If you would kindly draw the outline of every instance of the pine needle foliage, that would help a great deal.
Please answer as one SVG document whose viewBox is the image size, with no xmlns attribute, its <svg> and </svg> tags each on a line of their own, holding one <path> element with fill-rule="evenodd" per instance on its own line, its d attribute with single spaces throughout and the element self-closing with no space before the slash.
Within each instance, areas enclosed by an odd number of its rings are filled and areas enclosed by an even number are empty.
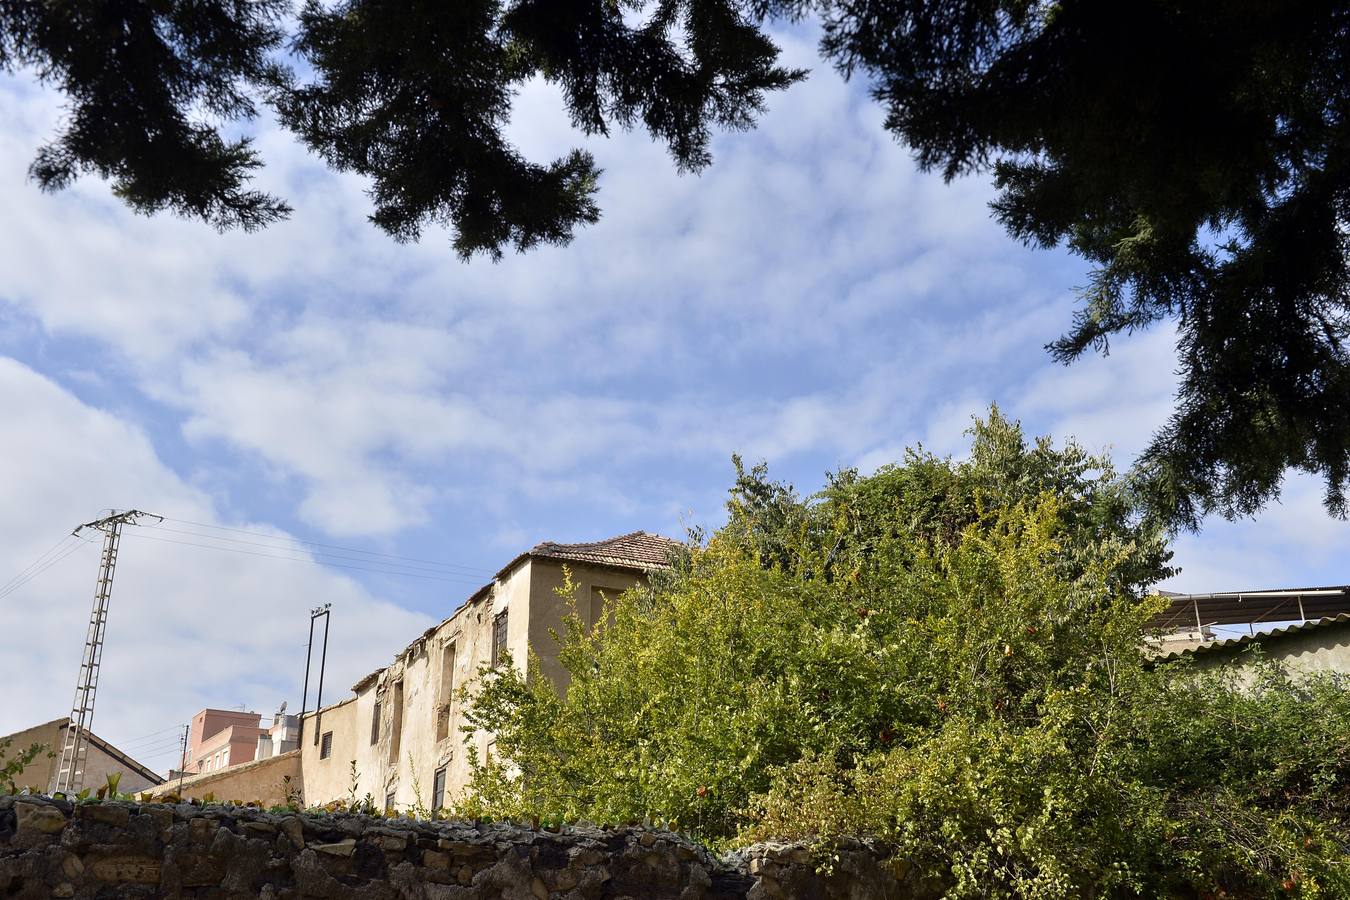
<svg viewBox="0 0 1350 900">
<path fill-rule="evenodd" d="M 769 95 L 803 79 L 805 71 L 781 66 L 772 27 L 806 18 L 823 22 L 822 56 L 846 75 L 866 77 L 889 129 L 923 166 L 946 177 L 985 172 L 998 189 L 992 211 L 1010 234 L 1032 246 L 1065 247 L 1091 264 L 1071 329 L 1047 348 L 1063 363 L 1109 348 L 1112 339 L 1164 323 L 1175 325 L 1180 386 L 1173 415 L 1155 434 L 1137 469 L 1141 494 L 1161 519 L 1194 530 L 1207 515 L 1247 516 L 1276 500 L 1291 468 L 1322 479 L 1328 512 L 1344 518 L 1350 505 L 1350 1 L 1254 0 L 1107 3 L 1079 0 L 400 0 L 194 0 L 67 2 L 0 0 L 0 72 L 29 70 L 64 95 L 70 113 L 57 138 L 39 150 L 29 172 L 46 191 L 62 189 L 83 173 L 97 174 L 140 213 L 170 210 L 223 228 L 256 229 L 290 214 L 286 201 L 248 187 L 260 160 L 248 137 L 229 134 L 266 99 L 303 143 L 336 169 L 368 179 L 373 223 L 399 241 L 416 240 L 428 226 L 446 226 L 461 258 L 570 242 L 577 229 L 597 221 L 600 170 L 579 148 L 547 161 L 528 160 L 505 136 L 516 93 L 534 77 L 558 86 L 568 118 L 586 135 L 639 127 L 667 146 L 680 172 L 708 166 L 712 132 L 753 127 Z"/>
<path fill-rule="evenodd" d="M 484 672 L 470 691 L 470 726 L 495 731 L 497 756 L 480 762 L 463 807 L 492 816 L 606 822 L 665 820 L 719 845 L 787 837 L 827 845 L 843 836 L 865 836 L 887 844 L 939 893 L 954 898 L 1345 896 L 1350 889 L 1350 694 L 1332 679 L 1296 680 L 1269 663 L 1216 671 L 1151 665 L 1142 645 L 1144 623 L 1164 602 L 1137 589 L 1166 570 L 1167 554 L 1156 527 L 1135 512 L 1127 483 L 1076 448 L 1023 440 L 1018 426 L 995 413 L 974 428 L 970 458 L 959 462 L 918 452 L 870 477 L 844 472 L 806 501 L 759 470 L 740 470 L 727 525 L 691 547 L 674 572 L 613 602 L 607 627 L 592 631 L 574 614 L 557 639 L 569 681 L 562 695 L 530 665 Z"/>
</svg>

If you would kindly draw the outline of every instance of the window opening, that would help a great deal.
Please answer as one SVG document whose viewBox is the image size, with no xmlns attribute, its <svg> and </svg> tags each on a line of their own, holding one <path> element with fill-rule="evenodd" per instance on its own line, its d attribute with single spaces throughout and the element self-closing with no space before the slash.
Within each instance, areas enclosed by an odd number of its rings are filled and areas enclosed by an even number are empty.
<svg viewBox="0 0 1350 900">
<path fill-rule="evenodd" d="M 397 764 L 399 759 L 403 719 L 404 697 L 404 683 L 401 679 L 394 683 L 391 714 L 391 726 L 388 761 L 392 764 Z"/>
<path fill-rule="evenodd" d="M 494 617 L 493 626 L 491 661 L 491 666 L 495 668 L 502 661 L 506 648 L 506 642 L 508 618 L 508 611 L 504 610 Z"/>
<path fill-rule="evenodd" d="M 438 694 L 436 737 L 438 741 L 446 739 L 449 733 L 450 710 L 453 698 L 454 682 L 454 669 L 456 657 L 456 651 L 455 644 L 451 643 L 443 647 L 440 684 Z"/>
<path fill-rule="evenodd" d="M 446 767 L 441 767 L 434 773 L 433 785 L 432 810 L 438 810 L 444 807 L 446 779 Z"/>
</svg>

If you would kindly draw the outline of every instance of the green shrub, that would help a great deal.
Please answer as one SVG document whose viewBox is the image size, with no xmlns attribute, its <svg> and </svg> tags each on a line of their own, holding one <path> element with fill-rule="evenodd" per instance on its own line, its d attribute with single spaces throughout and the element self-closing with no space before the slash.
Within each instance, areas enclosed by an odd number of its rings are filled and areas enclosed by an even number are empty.
<svg viewBox="0 0 1350 900">
<path fill-rule="evenodd" d="M 574 614 L 559 638 L 559 660 L 571 679 L 562 695 L 530 665 L 484 672 L 470 691 L 470 725 L 495 731 L 500 758 L 474 761 L 475 779 L 460 808 L 487 815 L 616 821 L 663 819 L 721 845 L 775 836 L 827 843 L 846 834 L 883 840 L 956 897 L 1350 896 L 1347 860 L 1350 699 L 1332 679 L 1299 681 L 1262 662 L 1249 684 L 1232 672 L 1150 666 L 1140 642 L 1143 625 L 1163 601 L 1140 597 L 1139 586 L 1167 573 L 1164 536 L 1134 513 L 1129 490 L 1101 460 L 1039 440 L 1031 447 L 996 413 L 976 427 L 971 458 L 961 463 L 912 452 L 904 463 L 866 478 L 844 472 L 806 502 L 756 469 L 739 473 L 727 526 L 690 548 L 671 574 L 613 601 L 605 630 L 591 633 Z"/>
</svg>

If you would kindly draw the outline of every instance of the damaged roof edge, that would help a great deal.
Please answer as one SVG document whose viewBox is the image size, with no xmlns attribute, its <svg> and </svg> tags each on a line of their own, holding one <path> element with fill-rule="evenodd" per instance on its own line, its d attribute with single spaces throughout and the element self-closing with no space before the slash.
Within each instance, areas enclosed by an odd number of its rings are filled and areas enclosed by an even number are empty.
<svg viewBox="0 0 1350 900">
<path fill-rule="evenodd" d="M 451 623 L 473 604 L 482 599 L 490 593 L 496 581 L 485 584 L 476 590 L 466 599 L 448 616 L 438 623 L 429 627 L 416 639 L 408 644 L 393 657 L 395 661 L 403 657 L 419 643 L 428 640 L 438 631 Z M 352 692 L 359 693 L 365 690 L 387 670 L 390 666 L 382 666 L 358 680 L 351 688 Z"/>
<path fill-rule="evenodd" d="M 476 590 L 441 622 L 428 628 L 393 657 L 395 662 L 403 658 L 419 644 L 426 641 L 472 606 L 489 596 L 497 583 L 502 581 L 524 562 L 533 559 L 545 559 L 564 565 L 568 564 L 642 573 L 670 567 L 668 556 L 684 545 L 673 539 L 640 530 L 599 541 L 569 544 L 542 542 L 515 557 L 496 573 L 493 579 Z M 357 681 L 351 688 L 353 693 L 360 693 L 368 689 L 390 666 L 382 666 Z"/>
</svg>

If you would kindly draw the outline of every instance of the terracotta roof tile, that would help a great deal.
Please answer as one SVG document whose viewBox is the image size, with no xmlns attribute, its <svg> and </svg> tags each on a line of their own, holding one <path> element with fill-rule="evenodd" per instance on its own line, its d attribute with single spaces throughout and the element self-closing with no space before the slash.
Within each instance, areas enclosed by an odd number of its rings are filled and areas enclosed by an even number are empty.
<svg viewBox="0 0 1350 900">
<path fill-rule="evenodd" d="M 678 541 L 643 531 L 637 531 L 596 542 L 569 544 L 546 542 L 538 544 L 528 552 L 534 556 L 646 569 L 670 568 L 670 554 L 682 546 Z"/>
<path fill-rule="evenodd" d="M 542 542 L 515 558 L 498 572 L 496 576 L 499 580 L 527 558 L 546 558 L 643 571 L 669 568 L 671 554 L 684 545 L 670 538 L 641 531 L 636 531 L 600 541 L 570 544 Z"/>
</svg>

